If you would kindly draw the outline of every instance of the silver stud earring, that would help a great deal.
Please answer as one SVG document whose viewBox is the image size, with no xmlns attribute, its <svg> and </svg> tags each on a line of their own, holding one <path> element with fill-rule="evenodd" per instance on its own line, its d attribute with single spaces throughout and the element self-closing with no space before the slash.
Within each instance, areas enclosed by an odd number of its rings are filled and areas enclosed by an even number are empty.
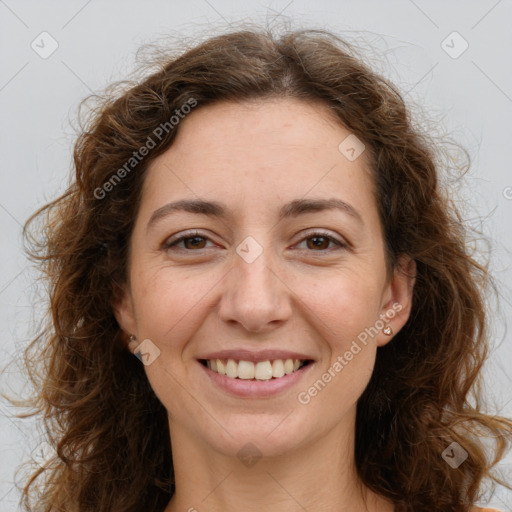
<svg viewBox="0 0 512 512">
<path fill-rule="evenodd" d="M 392 327 L 388 326 L 384 328 L 382 332 L 386 335 L 389 336 L 391 336 L 393 333 Z"/>
</svg>

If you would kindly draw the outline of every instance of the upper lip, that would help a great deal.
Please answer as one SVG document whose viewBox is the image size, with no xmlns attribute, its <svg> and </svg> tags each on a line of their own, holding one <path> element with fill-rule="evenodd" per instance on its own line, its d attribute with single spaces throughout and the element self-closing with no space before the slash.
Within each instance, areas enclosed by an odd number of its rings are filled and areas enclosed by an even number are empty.
<svg viewBox="0 0 512 512">
<path fill-rule="evenodd" d="M 311 357 L 302 353 L 281 350 L 267 349 L 269 350 L 254 351 L 241 349 L 239 350 L 223 350 L 211 353 L 198 357 L 199 360 L 204 360 L 219 359 L 224 360 L 228 359 L 249 361 L 256 362 L 279 359 L 286 360 L 286 359 L 313 360 Z"/>
</svg>

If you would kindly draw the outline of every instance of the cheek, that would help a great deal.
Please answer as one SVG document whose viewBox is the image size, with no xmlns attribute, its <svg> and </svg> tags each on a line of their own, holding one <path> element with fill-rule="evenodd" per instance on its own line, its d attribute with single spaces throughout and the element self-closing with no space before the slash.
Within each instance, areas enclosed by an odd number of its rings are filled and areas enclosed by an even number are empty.
<svg viewBox="0 0 512 512">
<path fill-rule="evenodd" d="M 354 338 L 365 329 L 373 325 L 378 317 L 379 308 L 381 299 L 378 287 L 374 285 L 378 278 L 373 279 L 369 273 L 344 270 L 338 272 L 334 271 L 326 273 L 322 278 L 311 280 L 304 280 L 300 288 L 300 301 L 306 305 L 303 311 L 308 311 L 312 323 L 319 328 L 324 339 L 328 341 L 332 349 L 342 350 Z"/>
<path fill-rule="evenodd" d="M 368 278 L 364 279 L 360 276 L 346 274 L 337 277 L 311 283 L 300 298 L 306 306 L 311 323 L 315 326 L 319 340 L 324 349 L 321 364 L 321 369 L 301 391 L 299 402 L 306 405 L 308 413 L 313 417 L 320 416 L 326 424 L 338 421 L 354 406 L 366 387 L 371 377 L 374 367 L 377 347 L 369 331 L 378 318 L 380 296 L 377 289 Z"/>
<path fill-rule="evenodd" d="M 222 274 L 212 269 L 193 275 L 185 273 L 182 269 L 162 266 L 153 268 L 149 268 L 135 276 L 133 287 L 134 295 L 136 299 L 135 308 L 137 316 L 137 322 L 142 336 L 150 338 L 164 350 L 176 350 L 187 340 L 187 336 L 191 335 L 203 321 L 209 293 L 214 293 L 215 285 L 221 279 Z"/>
<path fill-rule="evenodd" d="M 205 274 L 201 279 L 184 275 L 179 269 L 160 267 L 148 269 L 138 275 L 133 285 L 134 295 L 136 299 L 135 308 L 140 336 L 151 340 L 160 349 L 160 354 L 155 363 L 145 367 L 147 377 L 153 390 L 169 412 L 183 409 L 184 405 L 190 402 L 188 387 L 182 384 L 188 381 L 187 368 L 183 363 L 187 344 L 204 320 L 204 309 L 205 293 L 219 280 Z"/>
</svg>

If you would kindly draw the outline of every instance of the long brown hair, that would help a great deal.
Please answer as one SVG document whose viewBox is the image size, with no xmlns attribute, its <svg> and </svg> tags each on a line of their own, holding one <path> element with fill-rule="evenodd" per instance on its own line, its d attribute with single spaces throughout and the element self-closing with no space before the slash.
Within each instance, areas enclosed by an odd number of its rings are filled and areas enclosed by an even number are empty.
<svg viewBox="0 0 512 512">
<path fill-rule="evenodd" d="M 266 29 L 244 29 L 213 37 L 175 57 L 160 56 L 159 69 L 120 92 L 109 89 L 88 118 L 73 150 L 76 178 L 62 196 L 40 209 L 26 222 L 25 231 L 29 254 L 40 265 L 49 286 L 50 310 L 47 326 L 26 350 L 25 359 L 37 393 L 32 403 L 35 412 L 41 413 L 57 455 L 45 470 L 39 468 L 31 477 L 22 494 L 28 511 L 122 512 L 163 511 L 174 491 L 172 460 L 166 411 L 153 392 L 140 362 L 126 349 L 126 341 L 110 307 L 118 285 L 127 279 L 127 249 L 138 207 L 145 172 L 150 162 L 171 146 L 180 124 L 154 133 L 184 106 L 197 102 L 198 109 L 221 100 L 237 101 L 285 97 L 324 102 L 342 124 L 363 141 L 369 151 L 379 211 L 391 266 L 403 252 L 416 260 L 417 270 L 412 312 L 407 323 L 391 342 L 378 350 L 373 376 L 357 405 L 355 456 L 358 474 L 365 485 L 394 502 L 397 512 L 464 512 L 479 498 L 484 479 L 492 477 L 491 468 L 502 458 L 512 436 L 512 421 L 484 414 L 472 396 L 479 397 L 479 374 L 489 347 L 485 303 L 490 278 L 486 268 L 469 254 L 465 225 L 439 183 L 443 161 L 431 138 L 413 126 L 410 113 L 398 89 L 363 62 L 347 42 L 323 30 L 296 30 L 277 35 Z M 469 454 L 458 468 L 452 468 L 441 454 L 454 441 Z M 478 437 L 484 435 L 496 440 L 494 460 L 489 461 Z M 150 136 L 157 143 L 143 159 L 126 164 L 147 143 Z M 37 490 L 37 505 L 29 498 Z"/>
</svg>

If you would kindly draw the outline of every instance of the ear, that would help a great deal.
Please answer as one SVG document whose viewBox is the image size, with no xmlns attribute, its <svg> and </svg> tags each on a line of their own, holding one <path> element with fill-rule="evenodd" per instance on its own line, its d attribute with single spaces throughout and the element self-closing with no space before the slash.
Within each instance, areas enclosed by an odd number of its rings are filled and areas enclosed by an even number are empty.
<svg viewBox="0 0 512 512">
<path fill-rule="evenodd" d="M 133 300 L 128 285 L 116 285 L 111 303 L 114 315 L 122 331 L 124 331 L 123 336 L 128 347 L 132 352 L 139 342 L 130 342 L 129 340 L 130 336 L 136 336 L 137 332 L 137 327 L 133 304 Z"/>
<path fill-rule="evenodd" d="M 409 318 L 412 306 L 413 291 L 416 280 L 416 263 L 409 255 L 401 254 L 395 267 L 390 281 L 386 286 L 383 296 L 383 304 L 381 310 L 380 318 L 384 323 L 385 327 L 389 326 L 392 330 L 392 334 L 388 335 L 384 334 L 381 329 L 377 337 L 377 346 L 384 346 L 396 335 L 405 324 Z"/>
</svg>

